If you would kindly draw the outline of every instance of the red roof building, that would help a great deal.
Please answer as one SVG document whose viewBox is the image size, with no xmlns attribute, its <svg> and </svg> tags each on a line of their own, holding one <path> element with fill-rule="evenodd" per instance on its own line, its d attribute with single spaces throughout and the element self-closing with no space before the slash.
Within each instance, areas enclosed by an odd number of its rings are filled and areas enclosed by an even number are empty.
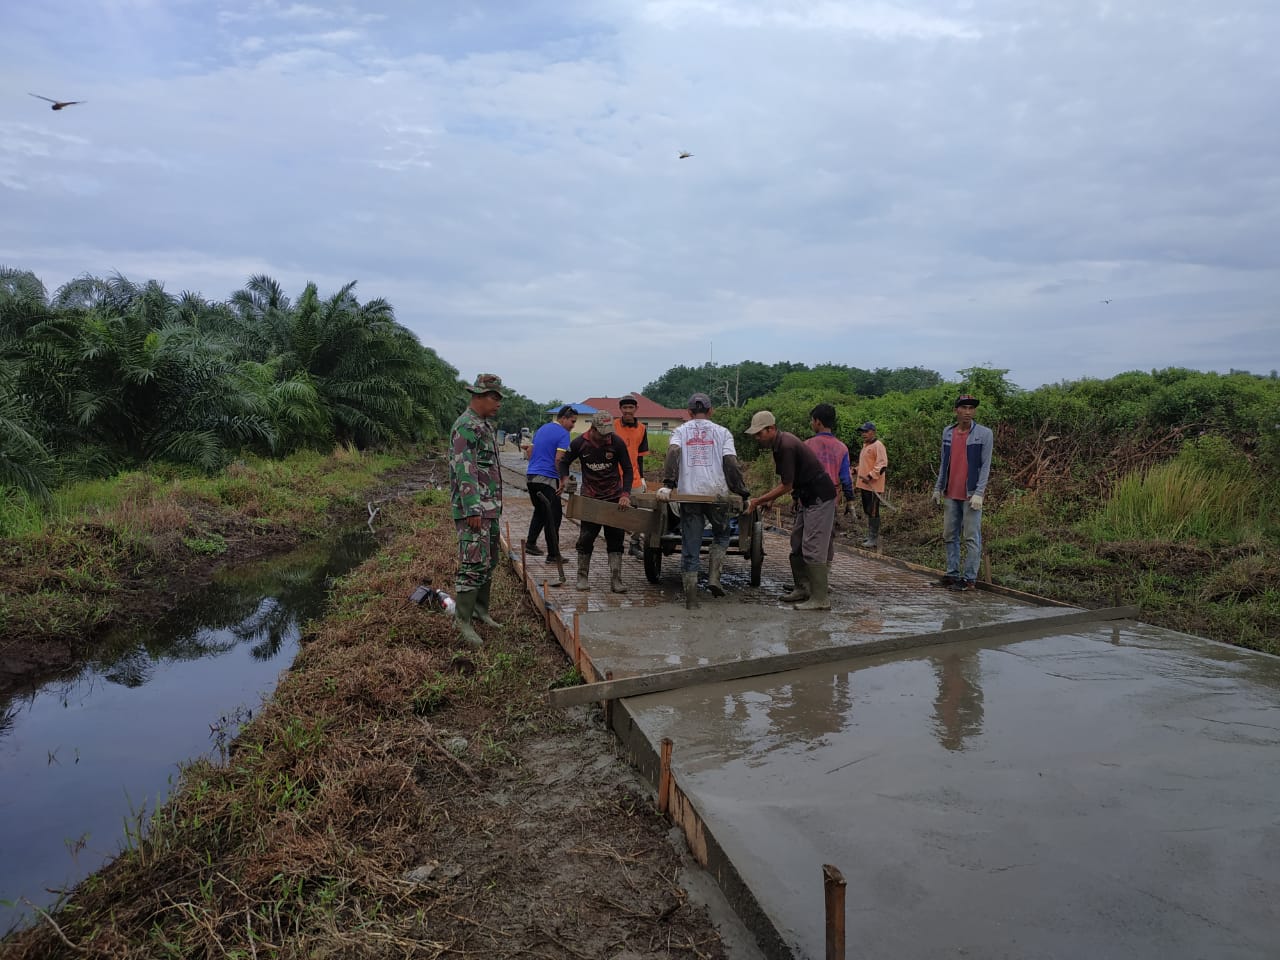
<svg viewBox="0 0 1280 960">
<path fill-rule="evenodd" d="M 628 395 L 636 399 L 637 405 L 636 417 L 652 431 L 659 432 L 671 431 L 689 419 L 688 410 L 676 410 L 665 407 L 637 393 Z M 581 404 L 611 413 L 616 418 L 621 417 L 620 398 L 596 397 L 584 400 Z"/>
</svg>

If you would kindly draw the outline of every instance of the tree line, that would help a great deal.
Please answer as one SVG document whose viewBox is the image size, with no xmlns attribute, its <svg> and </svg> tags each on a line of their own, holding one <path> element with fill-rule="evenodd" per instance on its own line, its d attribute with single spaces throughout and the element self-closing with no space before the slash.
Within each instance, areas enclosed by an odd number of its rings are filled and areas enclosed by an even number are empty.
<svg viewBox="0 0 1280 960">
<path fill-rule="evenodd" d="M 175 297 L 154 280 L 138 285 L 122 277 L 80 277 L 49 293 L 32 272 L 0 267 L 0 485 L 39 495 L 68 480 L 111 475 L 122 469 L 159 461 L 213 471 L 245 453 L 281 456 L 304 448 L 329 449 L 335 444 L 371 445 L 427 439 L 445 431 L 465 402 L 457 371 L 395 320 L 393 308 L 383 298 L 359 302 L 352 282 L 325 298 L 311 282 L 294 302 L 271 277 L 256 275 L 224 302 L 212 302 L 190 292 Z"/>
</svg>

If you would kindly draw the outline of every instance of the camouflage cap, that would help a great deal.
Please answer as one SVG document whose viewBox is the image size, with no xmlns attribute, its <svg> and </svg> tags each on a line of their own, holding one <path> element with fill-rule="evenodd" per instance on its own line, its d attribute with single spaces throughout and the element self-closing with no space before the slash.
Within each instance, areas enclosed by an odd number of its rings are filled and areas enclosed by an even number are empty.
<svg viewBox="0 0 1280 960">
<path fill-rule="evenodd" d="M 482 373 L 477 376 L 474 383 L 465 387 L 470 393 L 479 395 L 485 393 L 493 392 L 504 398 L 508 394 L 499 375 L 487 373 Z"/>
<path fill-rule="evenodd" d="M 614 430 L 614 418 L 608 411 L 599 411 L 592 417 L 592 425 L 597 433 L 604 435 L 612 434 Z"/>
</svg>

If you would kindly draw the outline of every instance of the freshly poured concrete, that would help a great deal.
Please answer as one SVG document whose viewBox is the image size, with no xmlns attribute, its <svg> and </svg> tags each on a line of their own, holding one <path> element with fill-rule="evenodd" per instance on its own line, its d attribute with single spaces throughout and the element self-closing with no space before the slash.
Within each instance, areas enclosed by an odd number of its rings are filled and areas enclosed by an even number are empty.
<svg viewBox="0 0 1280 960">
<path fill-rule="evenodd" d="M 615 705 L 615 726 L 630 725 L 651 753 L 667 735 L 674 741 L 673 778 L 691 802 L 759 913 L 750 919 L 776 956 L 824 957 L 823 862 L 837 865 L 847 881 L 848 960 L 934 958 L 1268 958 L 1280 956 L 1280 660 L 1126 620 L 1047 635 L 939 646 L 627 699 Z M 563 616 L 579 613 L 580 640 L 598 669 L 625 676 L 956 628 L 1050 617 L 1072 609 L 1030 605 L 985 591 L 958 595 L 929 586 L 926 575 L 840 553 L 832 570 L 832 612 L 803 614 L 777 602 L 789 570 L 785 538 L 769 533 L 761 587 L 749 587 L 745 558 L 728 557 L 725 599 L 702 596 L 701 610 L 683 610 L 676 557 L 666 560 L 661 585 L 648 585 L 638 560 L 624 560 L 625 595 L 610 594 L 601 541 L 586 594 L 572 589 L 574 523 L 566 522 L 562 535 L 571 585 L 547 592 Z M 528 506 L 511 497 L 507 515 L 517 545 L 528 525 Z M 536 580 L 545 576 L 541 559 L 529 558 Z"/>
<path fill-rule="evenodd" d="M 1129 622 L 1030 640 L 948 646 L 646 696 L 626 701 L 626 708 L 651 742 L 674 739 L 673 775 L 781 937 L 796 957 L 824 957 L 822 863 L 836 864 L 846 878 L 848 957 L 1274 958 L 1280 929 L 1280 661 Z M 685 635 L 697 647 L 725 638 L 708 623 Z"/>
</svg>

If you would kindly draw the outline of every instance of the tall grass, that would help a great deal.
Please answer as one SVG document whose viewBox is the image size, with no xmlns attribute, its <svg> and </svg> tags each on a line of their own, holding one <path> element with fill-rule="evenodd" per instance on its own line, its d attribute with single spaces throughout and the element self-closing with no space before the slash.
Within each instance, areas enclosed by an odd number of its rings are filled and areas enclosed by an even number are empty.
<svg viewBox="0 0 1280 960">
<path fill-rule="evenodd" d="M 1083 526 L 1099 539 L 1124 540 L 1140 539 L 1177 541 L 1193 538 L 1208 542 L 1237 543 L 1268 525 L 1271 509 L 1263 482 L 1257 477 L 1234 472 L 1224 472 L 1183 458 L 1154 465 L 1144 472 L 1128 474 L 1115 483 L 1111 497 Z"/>
</svg>

